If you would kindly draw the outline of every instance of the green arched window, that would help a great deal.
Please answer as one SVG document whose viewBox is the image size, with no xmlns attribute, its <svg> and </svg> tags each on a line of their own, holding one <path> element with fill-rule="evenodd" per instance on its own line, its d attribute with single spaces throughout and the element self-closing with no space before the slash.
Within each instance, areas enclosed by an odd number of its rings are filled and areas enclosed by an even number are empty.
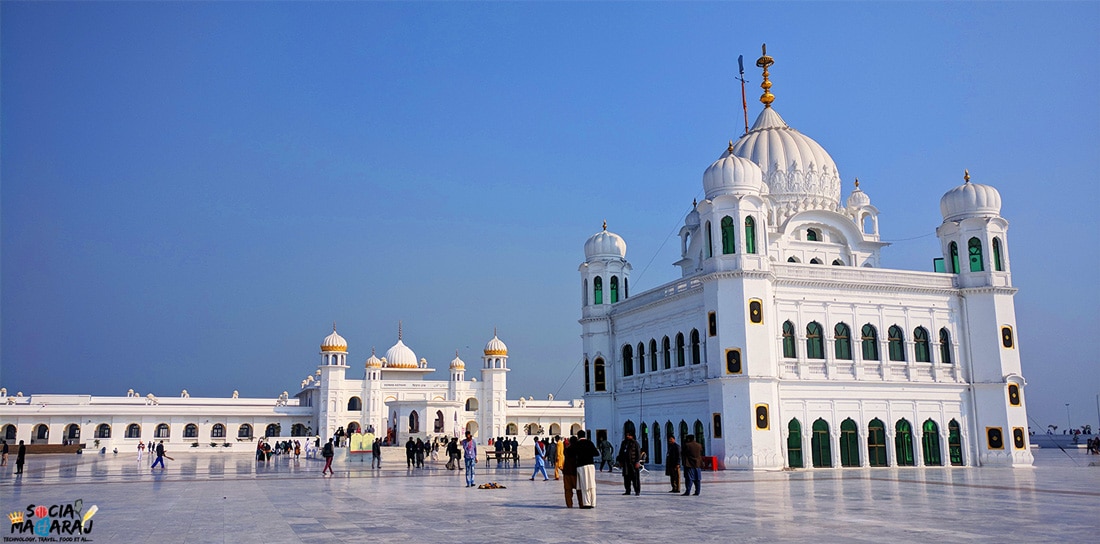
<svg viewBox="0 0 1100 544">
<path fill-rule="evenodd" d="M 787 451 L 788 453 L 788 466 L 792 468 L 804 468 L 802 452 L 802 439 L 800 422 L 796 419 L 792 419 L 788 425 Z"/>
<path fill-rule="evenodd" d="M 789 320 L 784 322 L 783 327 L 782 339 L 783 349 L 783 354 L 785 358 L 796 358 L 797 356 L 795 340 L 794 334 L 795 330 L 793 325 Z"/>
<path fill-rule="evenodd" d="M 851 346 L 850 329 L 845 323 L 838 323 L 834 329 L 835 358 L 839 360 L 852 360 L 852 355 Z"/>
<path fill-rule="evenodd" d="M 888 352 L 889 360 L 894 361 L 906 361 L 903 332 L 898 325 L 894 325 L 888 328 Z"/>
<path fill-rule="evenodd" d="M 681 367 L 685 366 L 685 341 L 683 333 L 677 333 L 676 338 L 676 366 Z"/>
<path fill-rule="evenodd" d="M 671 345 L 670 340 L 666 335 L 662 341 L 663 362 L 664 368 L 666 370 L 671 368 Z"/>
<path fill-rule="evenodd" d="M 970 268 L 970 272 L 979 272 L 984 270 L 981 241 L 978 238 L 974 237 L 969 240 L 968 245 Z"/>
<path fill-rule="evenodd" d="M 594 304 L 598 305 L 603 303 L 603 283 L 601 277 L 598 276 L 593 279 L 594 293 Z"/>
<path fill-rule="evenodd" d="M 722 250 L 723 254 L 731 254 L 735 253 L 735 230 L 733 218 L 729 216 L 725 216 L 721 222 Z"/>
<path fill-rule="evenodd" d="M 886 437 L 884 423 L 876 417 L 868 424 L 868 447 L 869 465 L 873 467 L 888 466 L 887 456 Z"/>
<path fill-rule="evenodd" d="M 863 360 L 868 361 L 875 361 L 879 360 L 877 335 L 877 331 L 872 324 L 867 324 L 862 327 L 861 333 L 862 355 Z"/>
<path fill-rule="evenodd" d="M 952 346 L 949 331 L 945 328 L 941 328 L 939 332 L 939 336 L 941 356 L 941 364 L 953 364 L 952 355 Z"/>
<path fill-rule="evenodd" d="M 828 423 L 820 418 L 813 423 L 812 428 L 811 450 L 813 466 L 817 468 L 831 467 L 831 457 L 829 429 Z"/>
<path fill-rule="evenodd" d="M 814 229 L 810 228 L 811 229 L 807 229 L 806 236 L 806 241 L 820 241 L 820 236 L 818 232 Z"/>
<path fill-rule="evenodd" d="M 915 358 L 916 362 L 931 362 L 929 344 L 928 331 L 922 327 L 917 327 L 914 331 L 914 340 Z"/>
<path fill-rule="evenodd" d="M 897 421 L 895 428 L 895 451 L 898 466 L 914 466 L 915 462 L 913 444 L 912 428 L 909 422 L 903 418 Z"/>
<path fill-rule="evenodd" d="M 645 352 L 645 346 L 643 342 L 639 342 L 637 346 L 637 358 L 638 368 L 637 372 L 641 374 L 645 373 L 646 369 Z"/>
<path fill-rule="evenodd" d="M 922 425 L 922 450 L 925 466 L 942 466 L 942 462 L 940 442 L 938 426 L 933 420 L 929 419 Z"/>
<path fill-rule="evenodd" d="M 807 358 L 812 359 L 824 359 L 823 336 L 822 328 L 818 322 L 811 322 L 807 327 L 806 335 Z"/>
<path fill-rule="evenodd" d="M 610 303 L 615 303 L 619 301 L 619 281 L 617 276 L 612 276 L 610 282 Z"/>
<path fill-rule="evenodd" d="M 649 344 L 650 356 L 650 371 L 655 373 L 658 369 L 658 351 L 657 344 L 655 339 L 651 339 Z"/>
<path fill-rule="evenodd" d="M 594 381 L 595 391 L 605 391 L 606 389 L 605 364 L 603 358 L 597 358 L 594 362 Z"/>
<path fill-rule="evenodd" d="M 686 437 L 689 433 L 688 425 L 685 421 L 681 420 L 679 424 L 679 434 L 680 432 L 679 441 L 681 444 L 686 443 Z"/>
<path fill-rule="evenodd" d="M 859 467 L 859 443 L 857 425 L 850 417 L 841 423 L 840 449 L 841 466 L 845 467 Z"/>
<path fill-rule="evenodd" d="M 956 242 L 952 241 L 949 245 L 949 249 L 950 257 L 951 268 L 950 272 L 956 274 L 960 272 L 959 261 L 959 257 L 958 248 Z"/>
<path fill-rule="evenodd" d="M 1002 251 L 1000 239 L 995 237 L 992 242 L 993 257 L 994 269 L 997 271 L 1003 271 L 1002 256 Z"/>
<path fill-rule="evenodd" d="M 707 221 L 705 227 L 705 258 L 711 258 L 713 253 L 712 252 L 713 245 L 712 236 L 712 230 L 710 221 Z"/>
<path fill-rule="evenodd" d="M 744 242 L 745 246 L 745 253 L 750 254 L 755 254 L 756 250 L 755 221 L 751 216 L 747 216 L 745 222 L 745 238 Z"/>
<path fill-rule="evenodd" d="M 950 461 L 953 466 L 963 466 L 961 438 L 961 431 L 959 423 L 953 419 L 948 423 L 948 431 L 949 453 Z"/>
<path fill-rule="evenodd" d="M 652 427 L 654 446 L 654 454 L 653 459 L 663 461 L 662 448 L 663 448 L 661 427 L 658 422 L 654 421 Z"/>
<path fill-rule="evenodd" d="M 690 337 L 692 358 L 691 361 L 693 365 L 701 364 L 701 356 L 700 335 L 698 329 L 692 329 Z"/>
<path fill-rule="evenodd" d="M 668 437 L 672 437 L 676 436 L 675 434 L 675 430 L 674 426 L 672 422 L 666 420 L 665 429 L 666 441 Z M 683 441 L 682 437 L 678 440 L 682 445 Z"/>
<path fill-rule="evenodd" d="M 629 344 L 625 344 L 622 349 L 622 368 L 624 377 L 628 377 L 633 375 L 634 364 L 633 359 L 633 347 Z"/>
</svg>

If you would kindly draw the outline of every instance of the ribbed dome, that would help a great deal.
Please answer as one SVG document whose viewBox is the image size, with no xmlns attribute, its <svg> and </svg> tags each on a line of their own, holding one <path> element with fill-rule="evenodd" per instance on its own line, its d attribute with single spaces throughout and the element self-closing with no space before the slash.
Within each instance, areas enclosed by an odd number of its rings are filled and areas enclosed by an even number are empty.
<svg viewBox="0 0 1100 544">
<path fill-rule="evenodd" d="M 366 368 L 382 368 L 382 360 L 377 357 L 372 347 L 372 353 L 371 357 L 367 360 L 365 364 Z"/>
<path fill-rule="evenodd" d="M 486 345 L 484 349 L 484 354 L 487 356 L 503 356 L 508 354 L 507 346 L 498 337 L 494 331 L 494 336 Z"/>
<path fill-rule="evenodd" d="M 733 144 L 732 153 L 755 163 L 763 170 L 763 178 L 783 215 L 788 217 L 799 211 L 813 209 L 835 210 L 840 204 L 840 177 L 834 161 L 818 143 L 787 125 L 774 108 L 765 108 L 758 117 L 750 131 Z"/>
<path fill-rule="evenodd" d="M 325 337 L 320 346 L 322 352 L 336 352 L 347 353 L 347 343 L 345 339 L 337 333 L 334 325 L 332 333 L 326 337 Z"/>
<path fill-rule="evenodd" d="M 686 215 L 685 224 L 689 227 L 696 227 L 700 225 L 700 215 L 695 207 L 695 203 L 693 203 L 693 210 Z"/>
<path fill-rule="evenodd" d="M 940 203 L 941 213 L 945 221 L 955 221 L 970 217 L 985 217 L 1000 216 L 1001 198 L 998 191 L 991 186 L 969 182 L 969 174 L 967 174 L 965 183 L 948 191 L 943 196 Z"/>
<path fill-rule="evenodd" d="M 417 368 L 418 366 L 416 355 L 410 348 L 406 346 L 400 338 L 396 344 L 387 351 L 385 357 L 386 362 L 386 367 L 391 368 Z"/>
<path fill-rule="evenodd" d="M 767 187 L 763 182 L 763 173 L 761 169 L 756 163 L 736 155 L 728 149 L 721 157 L 707 168 L 703 177 L 703 184 L 706 198 L 711 199 L 724 194 L 754 194 L 767 193 Z"/>
<path fill-rule="evenodd" d="M 603 230 L 591 236 L 586 242 L 584 247 L 586 262 L 598 257 L 625 258 L 626 252 L 626 244 L 622 237 L 606 230 L 606 221 Z"/>
<path fill-rule="evenodd" d="M 465 364 L 458 355 L 456 350 L 456 357 L 450 363 L 450 370 L 464 370 Z"/>
<path fill-rule="evenodd" d="M 870 205 L 870 197 L 860 189 L 858 180 L 856 180 L 854 189 L 847 199 L 847 207 L 850 209 L 854 209 Z"/>
</svg>

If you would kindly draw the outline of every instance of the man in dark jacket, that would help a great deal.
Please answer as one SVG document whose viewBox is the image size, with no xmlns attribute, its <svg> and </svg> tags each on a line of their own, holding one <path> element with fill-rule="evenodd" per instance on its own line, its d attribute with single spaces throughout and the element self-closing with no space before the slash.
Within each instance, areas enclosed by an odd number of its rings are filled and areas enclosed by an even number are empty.
<svg viewBox="0 0 1100 544">
<path fill-rule="evenodd" d="M 640 449 L 639 445 L 631 432 L 627 432 L 625 437 L 621 443 L 617 460 L 620 465 L 622 472 L 625 491 L 622 495 L 630 495 L 632 485 L 635 495 L 640 495 Z"/>
<path fill-rule="evenodd" d="M 577 483 L 581 499 L 580 508 L 589 509 L 594 508 L 596 501 L 596 486 L 594 460 L 599 453 L 595 445 L 587 438 L 584 429 L 577 432 L 577 440 L 572 449 L 576 464 L 578 476 Z"/>
<path fill-rule="evenodd" d="M 695 487 L 694 495 L 699 495 L 701 478 L 702 454 L 702 445 L 694 440 L 694 435 L 687 435 L 682 450 L 685 484 L 686 491 L 681 495 L 685 496 L 690 495 L 693 483 Z"/>
<path fill-rule="evenodd" d="M 668 447 L 665 462 L 665 473 L 669 477 L 672 488 L 669 492 L 680 493 L 680 467 L 681 461 L 680 448 L 673 436 L 669 436 L 668 441 Z"/>
<path fill-rule="evenodd" d="M 414 440 L 410 437 L 405 445 L 407 461 L 407 468 L 413 468 L 415 463 L 416 451 L 416 444 Z"/>
</svg>

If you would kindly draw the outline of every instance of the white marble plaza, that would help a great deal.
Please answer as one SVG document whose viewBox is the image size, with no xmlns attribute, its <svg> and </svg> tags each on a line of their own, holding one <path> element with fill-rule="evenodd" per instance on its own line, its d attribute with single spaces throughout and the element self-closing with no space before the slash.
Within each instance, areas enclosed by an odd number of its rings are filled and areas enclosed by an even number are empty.
<svg viewBox="0 0 1100 544">
<path fill-rule="evenodd" d="M 382 470 L 371 470 L 367 463 L 338 461 L 334 477 L 320 477 L 321 461 L 280 459 L 262 465 L 243 453 L 176 452 L 164 471 L 149 469 L 148 458 L 140 463 L 131 455 L 31 455 L 22 477 L 13 476 L 14 455 L 0 472 L 0 511 L 25 511 L 28 505 L 71 503 L 77 499 L 99 508 L 87 539 L 94 542 L 235 542 L 446 542 L 520 540 L 528 542 L 649 542 L 670 541 L 773 542 L 778 541 L 855 542 L 1084 542 L 1095 538 L 1100 500 L 1100 458 L 1080 451 L 1041 450 L 1033 468 L 889 468 L 761 472 L 727 471 L 704 473 L 701 496 L 673 496 L 659 466 L 643 476 L 642 496 L 624 497 L 619 474 L 599 473 L 598 504 L 594 510 L 565 509 L 561 482 L 529 481 L 530 461 L 517 469 L 478 468 L 477 482 L 502 482 L 507 490 L 465 489 L 462 474 L 432 462 L 422 470 L 407 470 L 399 451 L 388 451 Z M 14 537 L 5 523 L 3 537 Z"/>
</svg>

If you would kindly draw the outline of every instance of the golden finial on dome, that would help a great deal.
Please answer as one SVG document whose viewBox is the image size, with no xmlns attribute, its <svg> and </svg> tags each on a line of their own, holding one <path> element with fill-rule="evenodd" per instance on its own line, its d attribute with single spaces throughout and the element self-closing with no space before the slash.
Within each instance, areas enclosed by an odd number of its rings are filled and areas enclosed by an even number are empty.
<svg viewBox="0 0 1100 544">
<path fill-rule="evenodd" d="M 402 339 L 402 321 L 399 320 L 398 340 L 401 341 Z"/>
<path fill-rule="evenodd" d="M 964 169 L 964 177 L 965 183 L 969 183 L 970 181 L 970 176 L 968 170 L 969 169 Z"/>
<path fill-rule="evenodd" d="M 605 232 L 607 229 L 607 223 L 605 219 L 603 222 L 603 227 L 602 227 Z"/>
<path fill-rule="evenodd" d="M 858 189 L 859 187 L 859 182 L 858 178 L 859 177 L 855 178 L 855 182 L 854 183 L 856 188 Z"/>
<path fill-rule="evenodd" d="M 727 152 L 728 153 L 732 154 L 733 152 L 733 144 L 732 140 L 730 140 L 728 145 Z"/>
<path fill-rule="evenodd" d="M 761 103 L 763 103 L 766 108 L 770 108 L 775 96 L 770 91 L 772 84 L 769 80 L 769 73 L 768 68 L 774 64 L 774 59 L 766 54 L 766 44 L 762 44 L 762 56 L 757 60 L 756 65 L 763 69 L 763 80 L 760 86 L 764 91 L 760 98 Z"/>
</svg>

